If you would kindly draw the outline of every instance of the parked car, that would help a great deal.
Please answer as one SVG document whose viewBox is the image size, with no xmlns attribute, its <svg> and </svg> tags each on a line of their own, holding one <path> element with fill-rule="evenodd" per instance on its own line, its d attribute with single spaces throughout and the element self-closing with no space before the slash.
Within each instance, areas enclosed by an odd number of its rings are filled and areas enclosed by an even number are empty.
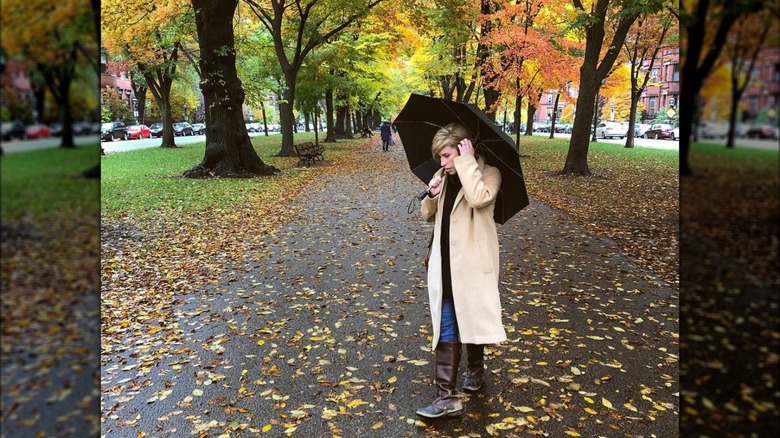
<svg viewBox="0 0 780 438">
<path fill-rule="evenodd" d="M 89 135 L 91 132 L 91 128 L 89 122 L 80 121 L 76 121 L 71 124 L 73 135 L 80 136 L 85 135 Z"/>
<path fill-rule="evenodd" d="M 680 137 L 680 130 L 679 126 L 677 127 L 675 127 L 672 132 L 672 140 L 679 139 Z"/>
<path fill-rule="evenodd" d="M 628 131 L 628 125 L 619 122 L 603 121 L 597 125 L 596 130 L 596 137 L 604 139 L 617 137 L 621 139 L 626 138 Z"/>
<path fill-rule="evenodd" d="M 193 128 L 189 123 L 185 122 L 178 122 L 173 124 L 173 130 L 175 136 L 188 136 L 193 135 Z"/>
<path fill-rule="evenodd" d="M 162 137 L 163 133 L 163 125 L 160 121 L 149 126 L 151 134 L 154 137 Z"/>
<path fill-rule="evenodd" d="M 702 122 L 699 127 L 699 136 L 703 138 L 726 138 L 728 134 L 729 126 L 728 122 Z"/>
<path fill-rule="evenodd" d="M 635 123 L 634 136 L 635 138 L 639 138 L 644 136 L 645 132 L 651 127 L 651 124 L 641 123 Z"/>
<path fill-rule="evenodd" d="M 669 124 L 662 123 L 660 124 L 653 124 L 650 129 L 647 130 L 644 135 L 644 138 L 663 139 L 675 139 L 673 130 L 675 130 L 673 126 Z"/>
<path fill-rule="evenodd" d="M 127 134 L 129 139 L 138 139 L 151 138 L 151 132 L 150 128 L 143 124 L 139 124 L 135 125 L 127 126 Z"/>
<path fill-rule="evenodd" d="M 49 125 L 50 131 L 50 135 L 56 137 L 62 136 L 62 132 L 63 126 L 60 122 L 54 122 Z"/>
<path fill-rule="evenodd" d="M 126 125 L 122 122 L 106 122 L 101 125 L 101 140 L 109 141 L 113 141 L 114 139 L 119 138 L 126 141 L 128 137 Z"/>
<path fill-rule="evenodd" d="M 193 133 L 196 135 L 201 135 L 205 134 L 205 124 L 201 123 L 197 123 L 192 125 Z"/>
<path fill-rule="evenodd" d="M 15 120 L 17 121 L 12 121 L 4 122 L 0 123 L 0 138 L 4 141 L 8 141 L 14 138 L 25 139 L 27 135 L 26 130 L 24 125 L 21 121 Z"/>
<path fill-rule="evenodd" d="M 549 133 L 551 128 L 551 125 L 546 123 L 540 123 L 538 124 L 534 124 L 533 128 L 533 132 L 544 133 Z"/>
<path fill-rule="evenodd" d="M 26 135 L 28 139 L 36 139 L 49 138 L 51 131 L 49 127 L 43 124 L 39 123 L 34 123 L 26 126 Z"/>
<path fill-rule="evenodd" d="M 745 134 L 748 138 L 769 139 L 778 139 L 778 128 L 770 125 L 757 125 L 759 126 L 754 126 L 747 130 L 746 130 Z"/>
</svg>

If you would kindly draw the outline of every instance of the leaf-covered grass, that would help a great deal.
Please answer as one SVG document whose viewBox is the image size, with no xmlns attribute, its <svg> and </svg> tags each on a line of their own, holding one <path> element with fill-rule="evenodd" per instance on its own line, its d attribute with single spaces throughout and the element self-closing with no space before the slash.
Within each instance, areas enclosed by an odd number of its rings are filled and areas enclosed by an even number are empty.
<svg viewBox="0 0 780 438">
<path fill-rule="evenodd" d="M 683 290 L 681 294 L 680 353 L 687 359 L 680 363 L 681 386 L 693 389 L 681 401 L 681 422 L 691 432 L 725 436 L 734 429 L 758 437 L 765 431 L 778 430 L 777 399 L 777 373 L 766 372 L 777 367 L 777 352 L 780 347 L 778 308 L 778 259 L 780 227 L 780 153 L 771 151 L 697 143 L 691 146 L 689 159 L 693 174 L 681 179 L 681 266 Z"/>
<path fill-rule="evenodd" d="M 99 214 L 100 180 L 82 178 L 81 172 L 96 165 L 100 158 L 98 144 L 71 149 L 49 149 L 7 154 L 2 157 L 2 303 L 2 362 L 3 426 L 9 435 L 34 436 L 36 431 L 81 430 L 99 434 L 100 420 L 94 413 L 99 407 L 99 398 L 91 390 L 99 385 L 95 325 L 100 318 L 97 291 L 99 287 Z M 39 415 L 44 402 L 48 412 L 59 412 L 64 415 Z"/>
<path fill-rule="evenodd" d="M 681 220 L 691 238 L 708 239 L 717 242 L 718 250 L 722 255 L 732 257 L 734 261 L 761 276 L 773 275 L 776 270 L 778 219 L 780 180 L 778 170 L 780 163 L 780 154 L 776 151 L 742 148 L 728 149 L 721 145 L 695 143 L 691 147 L 689 159 L 694 175 L 685 178 L 681 191 Z"/>
<path fill-rule="evenodd" d="M 182 179 L 183 172 L 195 166 L 203 160 L 205 143 L 190 144 L 174 149 L 152 148 L 109 154 L 102 158 L 102 217 L 109 219 L 127 217 L 142 220 L 168 214 L 189 215 L 207 211 L 228 210 L 243 207 L 248 203 L 255 203 L 258 210 L 262 209 L 262 204 L 276 202 L 293 185 L 317 168 L 296 167 L 297 157 L 275 157 L 281 146 L 281 135 L 252 137 L 252 142 L 260 158 L 266 163 L 282 170 L 282 175 L 244 179 Z M 326 144 L 326 158 L 330 160 L 341 155 L 350 142 L 340 141 L 334 145 Z M 295 143 L 314 140 L 314 133 L 300 133 L 295 136 Z"/>
<path fill-rule="evenodd" d="M 97 164 L 99 157 L 98 144 L 69 149 L 53 148 L 20 153 L 5 154 L 0 161 L 2 180 L 0 185 L 2 204 L 2 221 L 7 222 L 23 218 L 34 221 L 43 221 L 63 215 L 95 214 L 98 210 L 100 184 L 98 180 L 89 180 L 81 177 L 81 172 Z"/>
<path fill-rule="evenodd" d="M 588 163 L 594 175 L 590 177 L 560 176 L 568 151 L 568 140 L 533 137 L 523 137 L 520 141 L 521 161 L 528 192 L 548 205 L 566 212 L 594 233 L 611 237 L 629 254 L 636 258 L 640 265 L 651 270 L 668 282 L 678 284 L 679 179 L 678 174 L 679 155 L 677 151 L 636 147 L 626 148 L 619 144 L 590 143 Z"/>
</svg>

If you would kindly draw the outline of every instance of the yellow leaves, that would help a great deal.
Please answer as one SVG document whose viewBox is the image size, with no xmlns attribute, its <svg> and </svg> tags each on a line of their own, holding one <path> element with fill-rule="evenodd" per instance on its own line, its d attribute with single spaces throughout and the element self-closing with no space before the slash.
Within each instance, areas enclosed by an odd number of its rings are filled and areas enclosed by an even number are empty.
<svg viewBox="0 0 780 438">
<path fill-rule="evenodd" d="M 368 403 L 360 399 L 356 399 L 347 403 L 347 406 L 350 408 L 354 408 L 361 405 L 368 404 Z"/>
<path fill-rule="evenodd" d="M 391 384 L 396 382 L 397 381 L 397 377 L 395 376 L 390 377 L 388 380 L 387 380 L 389 384 L 390 382 Z"/>
<path fill-rule="evenodd" d="M 578 432 L 571 430 L 564 430 L 565 434 L 569 436 L 577 437 L 581 436 Z"/>
<path fill-rule="evenodd" d="M 614 410 L 614 408 L 611 402 L 605 398 L 602 398 L 602 404 L 606 407 Z"/>
<path fill-rule="evenodd" d="M 197 388 L 192 391 L 192 395 L 200 397 L 201 396 L 204 394 L 203 390 Z"/>
<path fill-rule="evenodd" d="M 21 54 L 35 63 L 51 66 L 60 65 L 67 61 L 71 52 L 77 57 L 81 54 L 76 48 L 75 43 L 77 42 L 88 51 L 96 49 L 97 44 L 95 40 L 96 33 L 93 26 L 91 5 L 87 2 L 76 0 L 66 0 L 55 2 L 48 2 L 41 0 L 3 0 L 2 9 L 0 16 L 0 30 L 4 48 L 13 56 Z"/>
<path fill-rule="evenodd" d="M 377 430 L 383 427 L 383 423 L 382 421 L 378 421 L 372 425 L 372 429 Z"/>
<path fill-rule="evenodd" d="M 589 407 L 586 407 L 584 408 L 585 412 L 586 412 L 592 415 L 594 415 L 598 413 L 593 409 Z"/>
</svg>

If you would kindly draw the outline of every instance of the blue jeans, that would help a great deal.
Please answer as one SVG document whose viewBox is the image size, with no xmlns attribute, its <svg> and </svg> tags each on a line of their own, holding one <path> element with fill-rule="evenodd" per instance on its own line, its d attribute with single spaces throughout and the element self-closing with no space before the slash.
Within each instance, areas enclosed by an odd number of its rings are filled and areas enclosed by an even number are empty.
<svg viewBox="0 0 780 438">
<path fill-rule="evenodd" d="M 449 299 L 442 299 L 441 313 L 440 334 L 439 342 L 459 342 L 459 333 L 453 300 Z"/>
</svg>

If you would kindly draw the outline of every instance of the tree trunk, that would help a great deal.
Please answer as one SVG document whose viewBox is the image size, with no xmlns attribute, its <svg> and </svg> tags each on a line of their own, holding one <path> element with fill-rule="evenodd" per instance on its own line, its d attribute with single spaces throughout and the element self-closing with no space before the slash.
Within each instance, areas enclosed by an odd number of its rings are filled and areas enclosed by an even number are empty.
<svg viewBox="0 0 780 438">
<path fill-rule="evenodd" d="M 625 147 L 630 148 L 634 147 L 635 130 L 636 120 L 636 110 L 642 91 L 636 84 L 636 79 L 633 75 L 633 70 L 632 72 L 632 90 L 639 90 L 636 92 L 632 91 L 630 95 L 629 126 Z"/>
<path fill-rule="evenodd" d="M 62 135 L 60 147 L 65 148 L 75 148 L 75 144 L 72 127 L 72 114 L 70 102 L 70 94 L 71 78 L 63 79 L 60 84 L 61 91 L 60 95 L 62 99 L 61 101 L 62 117 L 61 116 L 62 124 Z"/>
<path fill-rule="evenodd" d="M 532 135 L 533 130 L 533 126 L 536 109 L 535 105 L 529 103 L 527 113 L 527 124 L 526 128 L 525 135 L 530 136 Z"/>
<path fill-rule="evenodd" d="M 344 132 L 345 138 L 351 139 L 354 138 L 352 127 L 352 114 L 349 107 L 344 107 Z"/>
<path fill-rule="evenodd" d="M 261 107 L 261 111 L 263 122 L 265 136 L 269 135 L 268 131 L 267 120 L 267 116 L 264 103 L 262 100 L 260 103 Z"/>
<path fill-rule="evenodd" d="M 61 121 L 63 125 L 60 148 L 74 148 L 75 146 L 71 124 L 72 124 L 72 117 L 70 103 L 70 89 L 75 68 L 75 60 L 50 69 L 43 67 L 44 71 L 44 79 L 47 87 L 57 102 L 61 102 Z M 43 115 L 39 113 L 39 117 Z"/>
<path fill-rule="evenodd" d="M 556 94 L 553 111 L 551 117 L 552 115 L 550 130 L 550 134 L 549 138 L 552 139 L 554 138 L 556 119 L 557 121 L 557 109 L 558 109 L 560 93 L 556 93 Z"/>
<path fill-rule="evenodd" d="M 586 43 L 585 54 L 580 69 L 580 79 L 579 94 L 575 108 L 576 114 L 568 151 L 562 174 L 587 176 L 591 175 L 587 160 L 590 136 L 590 124 L 593 119 L 595 110 L 594 104 L 602 79 L 606 78 L 615 63 L 628 31 L 637 18 L 637 12 L 629 13 L 622 9 L 620 17 L 611 40 L 606 43 L 608 48 L 604 57 L 600 59 L 601 50 L 604 45 L 605 32 L 604 28 L 609 4 L 609 0 L 596 0 L 591 13 L 593 20 L 586 30 Z"/>
<path fill-rule="evenodd" d="M 332 88 L 325 91 L 326 117 L 326 137 L 322 142 L 336 142 L 336 137 L 334 123 L 334 113 L 333 92 Z"/>
<path fill-rule="evenodd" d="M 280 104 L 280 120 L 282 140 L 282 146 L 277 156 L 282 157 L 291 157 L 295 156 L 294 145 L 294 119 L 293 106 L 295 90 L 295 73 L 285 73 L 285 79 L 286 87 L 283 93 L 283 100 Z"/>
<path fill-rule="evenodd" d="M 336 118 L 335 122 L 334 131 L 336 138 L 344 138 L 346 133 L 345 134 L 345 129 L 346 107 L 337 107 L 336 110 Z"/>
<path fill-rule="evenodd" d="M 169 96 L 170 96 L 170 89 L 172 85 L 172 81 L 168 81 L 164 80 L 161 88 L 164 93 L 162 99 L 156 99 L 161 112 L 161 116 L 163 127 L 163 134 L 160 148 L 176 148 L 174 132 L 173 131 L 173 119 Z"/>
<path fill-rule="evenodd" d="M 206 0 L 192 0 L 201 55 L 199 63 L 202 74 L 201 83 L 201 91 L 204 97 L 206 126 L 206 145 L 204 160 L 193 168 L 184 172 L 184 176 L 189 178 L 222 177 L 249 177 L 257 175 L 271 175 L 279 171 L 275 167 L 267 166 L 259 157 L 252 146 L 243 120 L 242 107 L 244 100 L 244 93 L 237 75 L 232 21 L 239 0 L 228 0 L 220 2 L 214 2 Z"/>
<path fill-rule="evenodd" d="M 137 84 L 133 83 L 132 86 L 137 100 L 138 116 L 137 120 L 139 124 L 146 124 L 145 119 L 146 94 L 147 88 L 145 85 Z"/>
<path fill-rule="evenodd" d="M 516 94 L 514 117 L 514 123 L 516 138 L 516 144 L 519 153 L 520 134 L 521 126 L 522 104 L 522 94 L 520 94 L 520 82 L 519 77 L 516 81 Z"/>
<path fill-rule="evenodd" d="M 584 65 L 581 69 L 581 73 L 579 93 L 576 103 L 575 109 L 576 113 L 566 160 L 562 174 L 569 174 L 586 176 L 591 174 L 587 161 L 588 149 L 591 136 L 591 127 L 595 111 L 595 101 L 600 79 L 597 79 L 592 72 L 589 76 L 585 76 L 587 70 Z M 595 71 L 595 62 L 593 71 Z"/>
<path fill-rule="evenodd" d="M 173 82 L 172 77 L 175 72 L 175 62 L 177 56 L 175 48 L 170 59 L 171 65 L 168 67 L 154 71 L 149 71 L 144 64 L 139 63 L 138 67 L 144 77 L 151 92 L 160 111 L 163 126 L 161 148 L 176 148 L 172 126 L 173 120 L 170 104 L 170 92 Z"/>
<path fill-rule="evenodd" d="M 685 176 L 693 174 L 689 163 L 690 135 L 691 124 L 693 120 L 693 114 L 696 104 L 698 91 L 701 86 L 701 81 L 697 77 L 696 64 L 695 60 L 691 59 L 689 54 L 688 62 L 684 63 L 681 70 L 680 102 L 678 108 L 680 108 L 679 115 L 680 137 L 679 141 L 680 175 Z"/>
</svg>

